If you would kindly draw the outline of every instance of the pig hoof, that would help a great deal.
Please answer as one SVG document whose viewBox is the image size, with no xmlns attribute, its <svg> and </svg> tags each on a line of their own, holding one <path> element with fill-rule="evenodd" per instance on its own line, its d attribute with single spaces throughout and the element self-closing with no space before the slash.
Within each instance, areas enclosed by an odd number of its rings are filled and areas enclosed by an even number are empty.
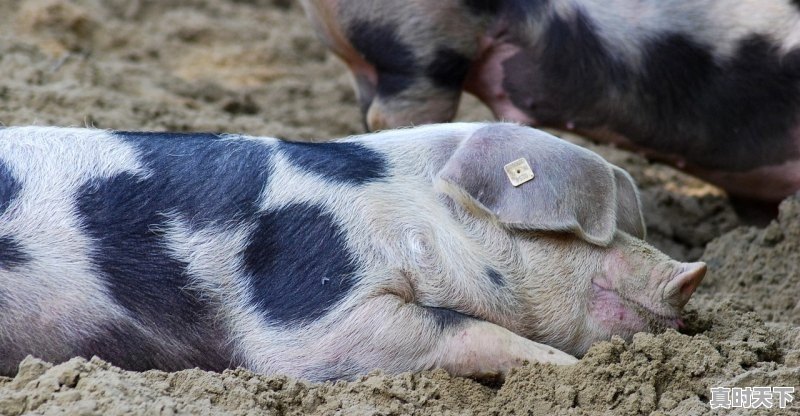
<svg viewBox="0 0 800 416">
<path fill-rule="evenodd" d="M 542 361 L 558 365 L 571 365 L 577 363 L 579 360 L 575 357 L 566 353 L 556 350 L 548 350 L 548 359 Z"/>
</svg>

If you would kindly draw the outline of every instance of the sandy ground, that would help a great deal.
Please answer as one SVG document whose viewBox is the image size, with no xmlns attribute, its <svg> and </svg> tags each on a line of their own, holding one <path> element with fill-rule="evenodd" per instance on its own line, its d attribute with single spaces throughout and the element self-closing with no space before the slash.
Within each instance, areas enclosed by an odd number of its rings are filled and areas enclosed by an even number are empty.
<svg viewBox="0 0 800 416">
<path fill-rule="evenodd" d="M 644 414 L 700 414 L 708 412 L 709 386 L 794 386 L 800 392 L 800 200 L 792 197 L 782 204 L 780 218 L 764 229 L 740 226 L 722 192 L 667 167 L 649 163 L 638 156 L 570 137 L 630 171 L 642 188 L 650 241 L 678 259 L 702 259 L 710 265 L 709 275 L 688 307 L 686 331 L 637 335 L 631 344 L 618 340 L 596 344 L 579 364 L 567 369 L 535 364 L 521 368 L 501 386 L 487 386 L 439 371 L 395 376 L 374 373 L 354 382 L 309 384 L 278 376 L 265 377 L 242 370 L 213 373 L 191 370 L 174 373 L 123 371 L 99 360 L 77 359 L 55 366 L 31 358 L 23 361 L 16 379 L 0 379 L 0 414 L 289 414 Z M 289 0 L 81 0 L 0 0 L 0 122 L 6 125 L 96 126 L 100 128 L 232 132 L 300 139 L 327 139 L 360 132 L 360 121 L 344 67 L 318 43 L 297 4 Z M 488 120 L 491 114 L 473 99 L 465 97 L 459 119 Z M 763 414 L 788 414 L 792 411 L 773 409 Z M 793 411 L 800 412 L 800 396 Z"/>
</svg>

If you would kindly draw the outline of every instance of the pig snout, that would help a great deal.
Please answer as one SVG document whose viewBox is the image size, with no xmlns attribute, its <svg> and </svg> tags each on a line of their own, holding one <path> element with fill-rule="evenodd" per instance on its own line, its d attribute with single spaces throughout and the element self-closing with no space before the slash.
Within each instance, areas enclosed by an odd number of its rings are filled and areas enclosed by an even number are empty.
<svg viewBox="0 0 800 416">
<path fill-rule="evenodd" d="M 663 301 L 668 304 L 679 310 L 686 304 L 703 279 L 707 270 L 706 264 L 702 262 L 695 262 L 682 264 L 679 273 L 669 281 L 666 286 L 663 297 Z"/>
<path fill-rule="evenodd" d="M 652 331 L 668 327 L 677 329 L 683 326 L 681 311 L 703 279 L 707 269 L 706 264 L 701 262 L 689 263 L 681 263 L 673 261 L 667 261 L 659 264 L 651 269 L 649 276 L 644 277 L 634 269 L 623 268 L 614 270 L 592 281 L 593 289 L 592 314 L 606 330 L 631 334 L 642 331 Z"/>
<path fill-rule="evenodd" d="M 320 40 L 346 64 L 351 74 L 364 126 L 369 132 L 413 125 L 447 122 L 455 117 L 462 91 L 478 47 L 473 39 L 477 26 L 488 24 L 488 17 L 477 17 L 456 6 L 423 2 L 361 2 L 349 0 L 300 0 Z"/>
</svg>

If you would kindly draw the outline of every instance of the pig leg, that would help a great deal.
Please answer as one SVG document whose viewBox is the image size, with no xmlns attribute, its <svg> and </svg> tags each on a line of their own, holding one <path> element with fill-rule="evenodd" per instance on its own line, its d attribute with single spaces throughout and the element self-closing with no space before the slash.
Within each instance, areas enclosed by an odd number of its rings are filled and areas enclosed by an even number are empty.
<svg viewBox="0 0 800 416">
<path fill-rule="evenodd" d="M 454 375 L 478 378 L 491 378 L 504 377 L 512 368 L 520 366 L 524 361 L 559 364 L 571 364 L 577 361 L 574 357 L 551 347 L 531 341 L 495 324 L 465 315 L 452 310 L 410 303 L 398 296 L 384 295 L 375 298 L 355 309 L 315 346 L 314 351 L 326 351 L 329 355 L 323 359 L 324 365 L 318 361 L 313 371 L 319 371 L 322 364 L 327 374 L 305 374 L 311 378 L 329 378 L 355 376 L 379 367 L 391 373 L 442 368 Z"/>
<path fill-rule="evenodd" d="M 507 375 L 512 368 L 522 365 L 525 361 L 565 365 L 577 362 L 576 358 L 555 348 L 526 339 L 500 326 L 482 320 L 473 320 L 468 325 L 442 338 L 440 342 L 438 360 L 435 366 L 446 369 L 451 374 L 476 378 L 490 378 Z"/>
</svg>

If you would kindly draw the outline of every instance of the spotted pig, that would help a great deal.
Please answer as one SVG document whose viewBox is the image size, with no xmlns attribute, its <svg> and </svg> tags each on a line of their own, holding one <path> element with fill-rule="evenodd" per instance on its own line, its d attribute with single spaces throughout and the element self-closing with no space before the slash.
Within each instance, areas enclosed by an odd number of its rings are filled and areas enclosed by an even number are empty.
<svg viewBox="0 0 800 416">
<path fill-rule="evenodd" d="M 534 125 L 573 130 L 598 140 L 615 143 L 686 170 L 727 190 L 738 201 L 752 201 L 776 207 L 777 202 L 800 189 L 800 3 L 796 0 L 687 0 L 665 1 L 629 0 L 466 0 L 418 1 L 301 0 L 321 39 L 346 62 L 352 72 L 366 127 L 373 130 L 407 125 L 449 121 L 454 117 L 462 90 L 472 93 L 489 106 L 497 118 Z"/>
<path fill-rule="evenodd" d="M 533 129 L 509 124 L 450 124 L 391 131 L 314 144 L 228 134 L 128 132 L 70 128 L 20 127 L 0 129 L 0 374 L 13 374 L 19 361 L 29 354 L 57 363 L 75 356 L 97 356 L 130 370 L 199 368 L 216 370 L 240 366 L 265 374 L 282 373 L 310 380 L 351 378 L 377 368 L 393 373 L 438 368 L 471 377 L 501 376 L 524 361 L 570 364 L 596 341 L 681 325 L 680 312 L 705 273 L 705 264 L 675 262 L 641 240 L 645 234 L 637 188 L 628 174 L 593 153 Z M 503 167 L 522 158 L 508 173 L 527 180 L 512 186 Z"/>
</svg>

